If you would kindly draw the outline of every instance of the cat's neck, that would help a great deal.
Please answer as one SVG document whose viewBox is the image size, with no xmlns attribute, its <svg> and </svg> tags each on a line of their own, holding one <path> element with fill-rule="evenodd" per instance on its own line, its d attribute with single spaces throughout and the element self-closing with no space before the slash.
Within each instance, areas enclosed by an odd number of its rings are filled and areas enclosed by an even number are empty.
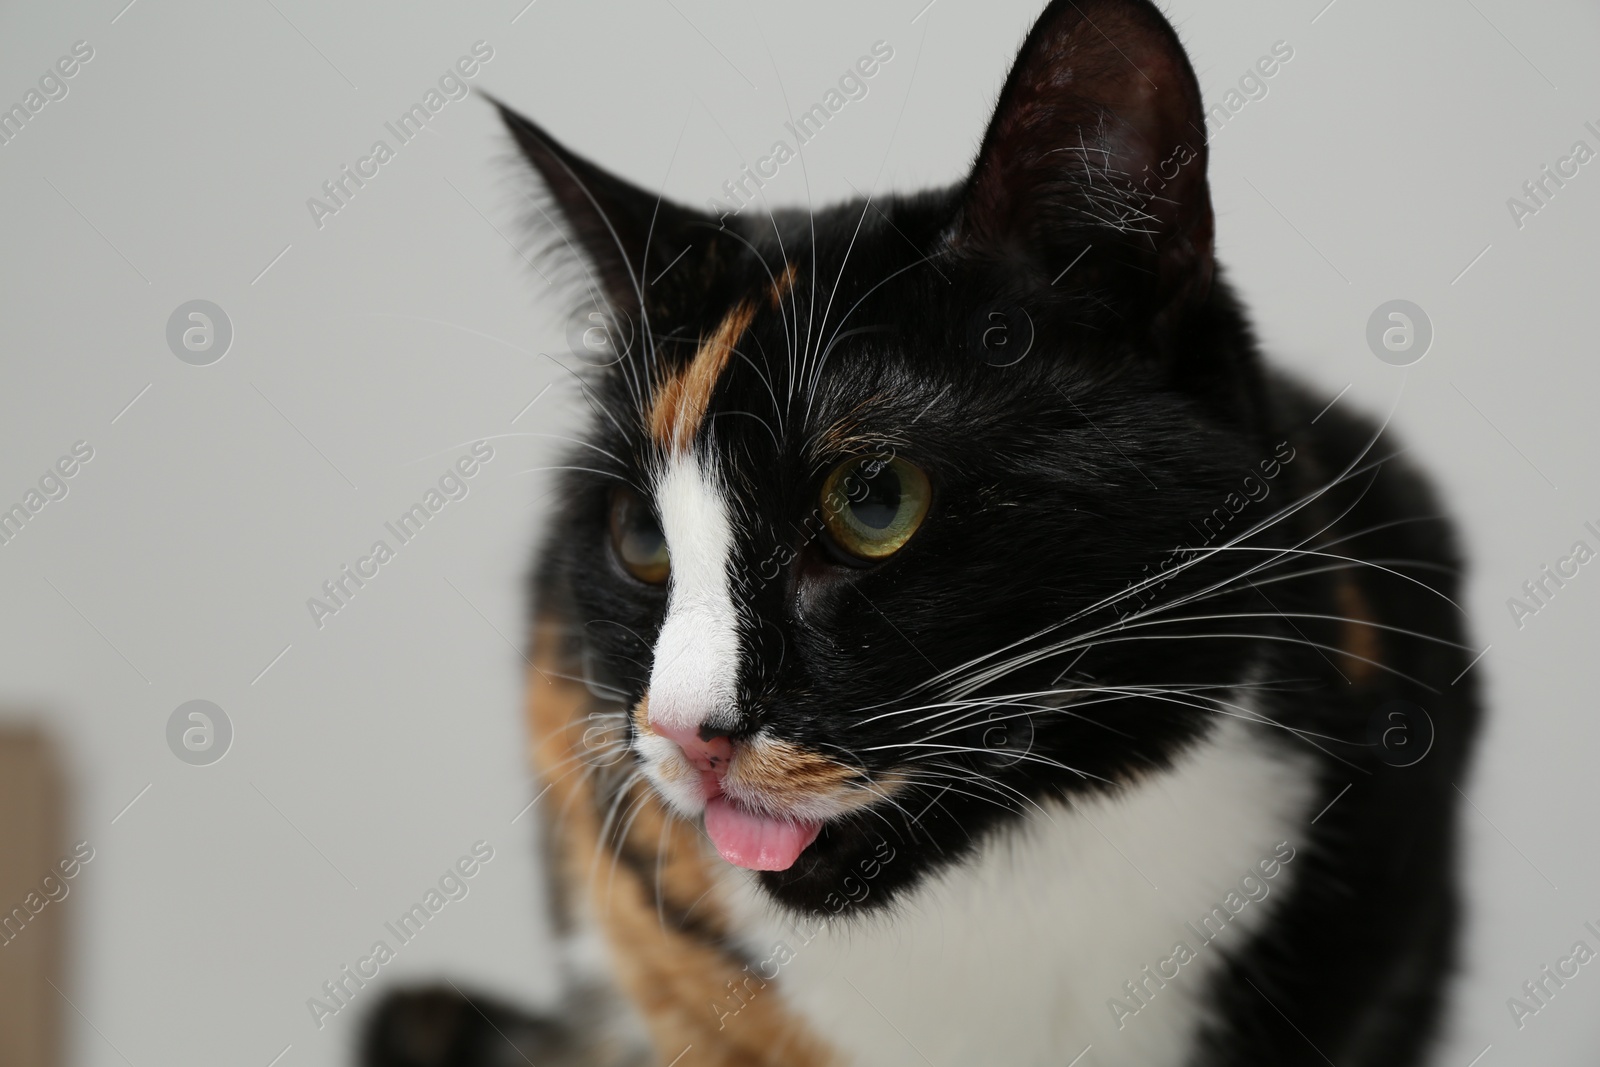
<svg viewBox="0 0 1600 1067">
<path fill-rule="evenodd" d="M 1049 803 L 992 835 L 976 855 L 932 878 L 886 912 L 829 924 L 780 915 L 744 873 L 724 868 L 744 951 L 777 977 L 757 995 L 782 996 L 795 1013 L 862 1065 L 999 1063 L 1059 1067 L 1092 1043 L 1095 1064 L 1177 1065 L 1191 1052 L 1211 979 L 1226 954 L 1240 950 L 1293 888 L 1295 865 L 1280 858 L 1301 844 L 1313 794 L 1312 761 L 1285 745 L 1286 736 L 1270 725 L 1228 717 L 1175 764 L 1112 797 Z M 729 1000 L 726 1025 L 737 1026 L 738 1001 Z M 850 892 L 872 891 L 868 878 Z"/>
</svg>

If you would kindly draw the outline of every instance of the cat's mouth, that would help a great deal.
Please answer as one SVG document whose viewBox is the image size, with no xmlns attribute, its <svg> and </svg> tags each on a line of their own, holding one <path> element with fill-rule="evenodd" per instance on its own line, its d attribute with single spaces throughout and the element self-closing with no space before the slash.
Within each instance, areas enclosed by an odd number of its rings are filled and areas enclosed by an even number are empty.
<svg viewBox="0 0 1600 1067">
<path fill-rule="evenodd" d="M 882 782 L 873 785 L 863 772 L 796 743 L 763 734 L 725 745 L 714 758 L 699 749 L 691 757 L 682 746 L 652 728 L 646 716 L 636 711 L 634 746 L 649 780 L 671 807 L 686 818 L 703 819 L 706 835 L 723 859 L 734 866 L 757 871 L 787 871 L 817 839 L 826 823 L 861 809 L 885 795 Z"/>
</svg>

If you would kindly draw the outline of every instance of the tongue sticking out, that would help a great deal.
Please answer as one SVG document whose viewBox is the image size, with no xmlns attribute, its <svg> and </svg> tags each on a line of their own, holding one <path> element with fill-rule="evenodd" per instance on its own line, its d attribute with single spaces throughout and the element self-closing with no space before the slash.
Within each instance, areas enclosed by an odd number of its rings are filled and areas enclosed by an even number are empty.
<svg viewBox="0 0 1600 1067">
<path fill-rule="evenodd" d="M 745 811 L 734 806 L 723 796 L 708 801 L 705 812 L 705 825 L 707 833 L 720 854 L 729 864 L 753 870 L 779 871 L 788 869 L 820 833 L 820 823 L 789 821 Z"/>
</svg>

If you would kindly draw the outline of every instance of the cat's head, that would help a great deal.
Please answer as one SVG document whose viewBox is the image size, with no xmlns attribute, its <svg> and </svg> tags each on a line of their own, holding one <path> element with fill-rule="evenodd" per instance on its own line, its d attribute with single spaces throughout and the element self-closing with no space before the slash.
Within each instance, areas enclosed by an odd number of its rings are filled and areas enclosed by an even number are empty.
<svg viewBox="0 0 1600 1067">
<path fill-rule="evenodd" d="M 507 124 L 548 190 L 606 323 L 585 389 L 594 411 L 544 551 L 596 680 L 627 708 L 629 757 L 677 813 L 698 820 L 728 861 L 765 871 L 760 881 L 782 903 L 815 910 L 886 838 L 898 857 L 875 882 L 875 902 L 960 854 L 988 828 L 1056 793 L 1113 788 L 1167 762 L 1211 720 L 1196 693 L 1222 691 L 1247 669 L 1238 646 L 1144 618 L 1152 603 L 1205 589 L 1205 567 L 1171 565 L 1174 553 L 1264 455 L 1257 419 L 1257 375 L 1247 336 L 1214 275 L 1205 124 L 1196 80 L 1172 27 L 1145 0 L 1059 0 L 1047 9 L 1024 43 L 968 177 L 952 189 L 721 219 L 659 199 L 567 151 L 531 122 L 505 111 Z"/>
</svg>

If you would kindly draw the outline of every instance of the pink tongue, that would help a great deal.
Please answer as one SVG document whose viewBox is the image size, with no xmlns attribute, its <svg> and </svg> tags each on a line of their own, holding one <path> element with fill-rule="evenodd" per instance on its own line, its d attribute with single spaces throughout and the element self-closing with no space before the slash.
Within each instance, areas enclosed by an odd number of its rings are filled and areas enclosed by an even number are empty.
<svg viewBox="0 0 1600 1067">
<path fill-rule="evenodd" d="M 789 869 L 820 833 L 820 823 L 787 821 L 742 810 L 734 806 L 724 797 L 717 797 L 707 803 L 705 814 L 706 831 L 722 857 L 731 864 L 748 869 L 777 871 Z"/>
</svg>

